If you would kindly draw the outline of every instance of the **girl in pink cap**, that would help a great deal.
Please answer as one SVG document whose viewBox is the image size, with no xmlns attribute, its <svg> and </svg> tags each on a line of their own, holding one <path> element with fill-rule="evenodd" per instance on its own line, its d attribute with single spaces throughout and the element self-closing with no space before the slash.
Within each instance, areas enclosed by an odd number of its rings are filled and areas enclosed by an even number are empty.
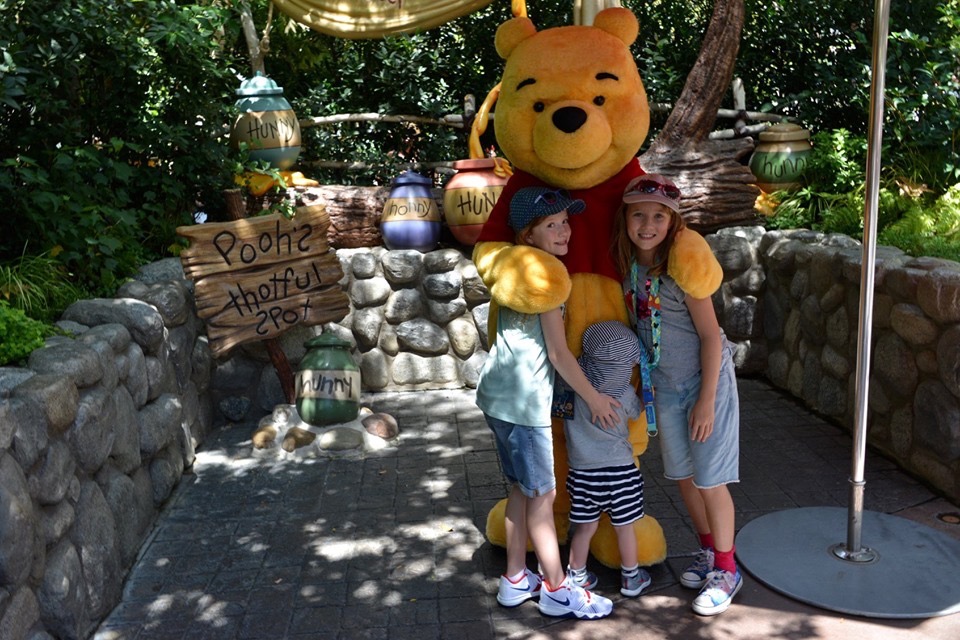
<svg viewBox="0 0 960 640">
<path fill-rule="evenodd" d="M 660 433 L 665 478 L 677 481 L 680 492 L 700 540 L 701 549 L 695 562 L 682 573 L 681 585 L 701 590 L 693 603 L 693 610 L 700 615 L 716 615 L 726 610 L 743 583 L 734 558 L 735 509 L 728 485 L 739 481 L 739 402 L 731 347 L 718 323 L 711 298 L 696 299 L 686 294 L 667 273 L 667 260 L 673 240 L 686 229 L 680 212 L 680 191 L 674 183 L 661 175 L 649 174 L 631 180 L 624 193 L 622 207 L 614 228 L 614 257 L 622 274 L 626 305 L 641 344 L 641 393 L 650 434 Z"/>
</svg>

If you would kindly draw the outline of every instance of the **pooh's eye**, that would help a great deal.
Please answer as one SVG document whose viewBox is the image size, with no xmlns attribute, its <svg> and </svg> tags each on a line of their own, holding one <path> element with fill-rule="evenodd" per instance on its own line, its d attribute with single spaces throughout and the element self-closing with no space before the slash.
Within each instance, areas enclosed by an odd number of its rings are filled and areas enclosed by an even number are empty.
<svg viewBox="0 0 960 640">
<path fill-rule="evenodd" d="M 597 106 L 603 106 L 605 102 L 605 97 L 601 95 L 597 96 L 593 99 L 593 103 Z"/>
<path fill-rule="evenodd" d="M 542 113 L 545 109 L 545 104 L 542 102 L 537 101 L 539 102 L 534 103 L 533 108 L 536 113 Z"/>
</svg>

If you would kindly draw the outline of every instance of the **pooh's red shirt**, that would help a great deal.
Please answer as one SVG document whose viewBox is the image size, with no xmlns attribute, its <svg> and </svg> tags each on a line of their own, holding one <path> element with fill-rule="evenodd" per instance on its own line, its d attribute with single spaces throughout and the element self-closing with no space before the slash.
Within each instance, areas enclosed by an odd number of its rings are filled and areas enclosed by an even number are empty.
<svg viewBox="0 0 960 640">
<path fill-rule="evenodd" d="M 569 191 L 571 197 L 585 201 L 586 207 L 584 212 L 570 217 L 571 236 L 568 255 L 560 257 L 570 275 L 581 273 L 595 273 L 619 281 L 621 277 L 612 258 L 611 249 L 613 225 L 626 186 L 630 180 L 644 173 L 636 157 L 618 173 L 604 182 L 589 188 Z M 553 186 L 522 170 L 516 170 L 505 186 L 480 234 L 477 242 L 515 242 L 515 234 L 508 224 L 509 203 L 516 191 L 528 186 Z"/>
</svg>

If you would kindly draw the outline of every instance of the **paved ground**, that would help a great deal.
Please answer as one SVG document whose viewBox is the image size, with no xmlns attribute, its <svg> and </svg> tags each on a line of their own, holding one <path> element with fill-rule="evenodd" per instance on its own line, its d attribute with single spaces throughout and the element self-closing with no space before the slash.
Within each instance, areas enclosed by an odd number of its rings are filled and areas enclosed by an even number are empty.
<svg viewBox="0 0 960 640">
<path fill-rule="evenodd" d="M 215 432 L 199 453 L 193 475 L 185 477 L 159 520 L 127 582 L 122 601 L 95 634 L 95 640 L 341 638 L 479 639 L 592 638 L 707 640 L 721 639 L 954 640 L 960 637 L 960 614 L 917 620 L 870 619 L 833 613 L 780 596 L 749 575 L 731 610 L 714 618 L 698 618 L 689 608 L 693 593 L 679 586 L 678 573 L 696 547 L 695 537 L 682 515 L 678 492 L 661 478 L 655 442 L 641 460 L 646 480 L 646 511 L 663 525 L 671 552 L 666 562 L 651 568 L 654 584 L 637 600 L 619 596 L 616 572 L 591 564 L 602 580 L 597 590 L 615 600 L 614 614 L 603 621 L 580 622 L 542 617 L 532 602 L 507 611 L 495 603 L 496 580 L 505 563 L 505 553 L 484 541 L 486 512 L 506 493 L 492 440 L 469 390 L 374 394 L 364 398 L 364 405 L 396 416 L 402 431 L 397 447 L 362 458 L 283 459 L 253 454 L 250 439 L 254 425 L 238 425 Z M 807 506 L 846 506 L 852 447 L 848 434 L 808 413 L 793 400 L 759 380 L 741 379 L 742 429 L 741 483 L 734 487 L 738 528 L 768 512 Z M 960 512 L 880 456 L 867 453 L 865 509 L 905 517 L 960 539 L 960 525 L 943 523 L 935 516 Z"/>
</svg>

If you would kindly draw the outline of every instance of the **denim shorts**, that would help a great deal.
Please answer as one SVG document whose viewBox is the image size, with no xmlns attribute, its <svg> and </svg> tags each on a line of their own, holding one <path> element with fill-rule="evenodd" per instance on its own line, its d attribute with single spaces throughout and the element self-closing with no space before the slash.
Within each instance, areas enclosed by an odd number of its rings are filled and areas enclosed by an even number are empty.
<svg viewBox="0 0 960 640">
<path fill-rule="evenodd" d="M 494 434 L 502 471 L 510 483 L 518 485 L 523 495 L 532 498 L 544 495 L 557 488 L 554 470 L 553 443 L 551 427 L 532 427 L 514 424 L 486 415 L 486 420 Z"/>
<path fill-rule="evenodd" d="M 719 375 L 715 411 L 714 430 L 704 443 L 691 440 L 689 418 L 700 391 L 700 374 L 677 386 L 662 384 L 656 386 L 656 409 L 661 438 L 661 448 L 665 478 L 673 480 L 692 478 L 695 486 L 702 489 L 708 489 L 739 481 L 739 402 L 734 365 L 731 358 L 724 358 Z"/>
</svg>

